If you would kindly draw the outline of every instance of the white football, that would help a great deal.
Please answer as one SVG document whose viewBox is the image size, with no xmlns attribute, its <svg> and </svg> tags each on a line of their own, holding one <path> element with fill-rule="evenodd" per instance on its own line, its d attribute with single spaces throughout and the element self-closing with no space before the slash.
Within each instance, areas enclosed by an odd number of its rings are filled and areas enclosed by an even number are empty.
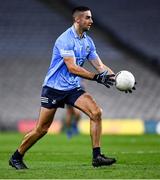
<svg viewBox="0 0 160 180">
<path fill-rule="evenodd" d="M 121 70 L 123 71 L 118 72 L 115 77 L 115 85 L 118 90 L 123 91 L 130 90 L 134 87 L 135 83 L 135 79 L 134 75 L 130 72 L 125 70 Z"/>
</svg>

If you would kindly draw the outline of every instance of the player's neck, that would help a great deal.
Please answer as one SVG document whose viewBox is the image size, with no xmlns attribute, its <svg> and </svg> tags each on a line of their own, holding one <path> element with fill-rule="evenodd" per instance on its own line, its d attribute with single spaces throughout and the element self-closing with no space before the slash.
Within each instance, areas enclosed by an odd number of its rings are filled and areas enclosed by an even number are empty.
<svg viewBox="0 0 160 180">
<path fill-rule="evenodd" d="M 84 33 L 82 29 L 81 30 L 77 24 L 73 24 L 73 25 L 78 36 L 81 38 L 83 37 L 83 33 Z"/>
</svg>

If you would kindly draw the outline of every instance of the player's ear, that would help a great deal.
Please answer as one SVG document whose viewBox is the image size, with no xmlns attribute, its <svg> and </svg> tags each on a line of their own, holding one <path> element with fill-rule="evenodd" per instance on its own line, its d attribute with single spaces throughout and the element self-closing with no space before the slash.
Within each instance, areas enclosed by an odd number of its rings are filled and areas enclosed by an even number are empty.
<svg viewBox="0 0 160 180">
<path fill-rule="evenodd" d="M 75 17 L 75 22 L 79 23 L 80 21 L 80 17 L 78 16 Z"/>
</svg>

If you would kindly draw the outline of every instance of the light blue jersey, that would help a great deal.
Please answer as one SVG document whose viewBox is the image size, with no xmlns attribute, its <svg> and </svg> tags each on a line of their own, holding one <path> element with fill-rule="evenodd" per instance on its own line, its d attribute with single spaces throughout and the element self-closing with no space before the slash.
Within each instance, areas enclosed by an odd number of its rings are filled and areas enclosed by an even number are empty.
<svg viewBox="0 0 160 180">
<path fill-rule="evenodd" d="M 66 57 L 74 57 L 77 65 L 82 66 L 86 60 L 93 60 L 97 58 L 98 56 L 96 52 L 96 49 L 92 39 L 84 33 L 82 38 L 79 37 L 76 32 L 74 26 L 72 26 L 59 36 L 55 43 L 53 50 L 52 58 L 51 63 L 44 81 L 43 86 L 48 86 L 52 88 L 65 91 L 80 87 L 80 77 L 76 75 L 69 72 L 63 58 Z"/>
</svg>

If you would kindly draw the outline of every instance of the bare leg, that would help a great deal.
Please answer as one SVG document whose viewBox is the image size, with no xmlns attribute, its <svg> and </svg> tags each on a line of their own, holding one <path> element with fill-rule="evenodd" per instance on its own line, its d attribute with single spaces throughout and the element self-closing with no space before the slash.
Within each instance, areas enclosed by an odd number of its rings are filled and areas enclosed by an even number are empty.
<svg viewBox="0 0 160 180">
<path fill-rule="evenodd" d="M 114 158 L 108 158 L 101 154 L 101 143 L 100 145 L 101 135 L 102 124 L 101 115 L 102 111 L 100 107 L 96 104 L 95 100 L 87 93 L 85 93 L 79 97 L 75 103 L 75 106 L 82 110 L 85 113 L 90 117 L 90 132 L 92 144 L 93 151 L 93 155 L 92 164 L 94 167 L 105 166 L 111 165 L 116 162 L 116 159 Z"/>
<path fill-rule="evenodd" d="M 102 112 L 101 108 L 97 105 L 94 99 L 87 93 L 85 93 L 79 97 L 75 103 L 76 108 L 77 107 L 90 117 L 90 133 L 91 137 L 92 145 L 93 148 L 98 147 L 100 147 L 101 129 L 102 129 L 101 124 L 101 112 Z"/>
<path fill-rule="evenodd" d="M 35 128 L 27 134 L 25 136 L 19 148 L 18 149 L 19 153 L 22 155 L 24 155 L 26 151 L 42 137 L 46 134 L 53 120 L 56 110 L 57 109 L 49 109 L 41 107 L 40 112 L 39 119 L 37 123 Z"/>
</svg>

